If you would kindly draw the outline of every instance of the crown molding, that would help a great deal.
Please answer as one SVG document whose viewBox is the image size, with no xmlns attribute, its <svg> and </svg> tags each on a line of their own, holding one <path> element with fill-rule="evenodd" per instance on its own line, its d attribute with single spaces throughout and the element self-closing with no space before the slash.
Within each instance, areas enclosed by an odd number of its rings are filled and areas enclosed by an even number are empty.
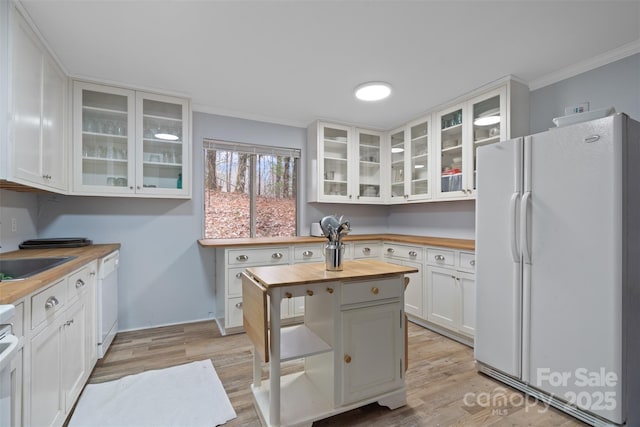
<svg viewBox="0 0 640 427">
<path fill-rule="evenodd" d="M 564 68 L 536 79 L 529 82 L 529 89 L 532 91 L 558 82 L 585 72 L 616 61 L 635 54 L 640 53 L 640 38 L 634 41 L 621 46 L 617 48 Z"/>
</svg>

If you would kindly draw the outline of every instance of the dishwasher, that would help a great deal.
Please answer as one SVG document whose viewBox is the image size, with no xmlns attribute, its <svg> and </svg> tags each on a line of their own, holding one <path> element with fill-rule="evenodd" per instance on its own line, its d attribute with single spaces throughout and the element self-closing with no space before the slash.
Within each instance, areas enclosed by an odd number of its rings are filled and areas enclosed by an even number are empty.
<svg viewBox="0 0 640 427">
<path fill-rule="evenodd" d="M 98 358 L 103 358 L 115 336 L 118 330 L 118 277 L 119 251 L 116 251 L 99 260 L 98 271 L 97 298 L 97 316 Z"/>
</svg>

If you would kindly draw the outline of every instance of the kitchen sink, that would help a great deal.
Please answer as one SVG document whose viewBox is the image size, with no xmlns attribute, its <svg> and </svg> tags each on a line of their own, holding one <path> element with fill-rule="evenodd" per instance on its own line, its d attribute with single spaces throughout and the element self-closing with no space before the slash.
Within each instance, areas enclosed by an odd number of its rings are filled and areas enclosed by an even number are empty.
<svg viewBox="0 0 640 427">
<path fill-rule="evenodd" d="M 35 258 L 5 259 L 0 259 L 0 281 L 17 280 L 24 279 L 64 263 L 76 257 L 71 256 L 69 257 L 57 257 Z"/>
</svg>

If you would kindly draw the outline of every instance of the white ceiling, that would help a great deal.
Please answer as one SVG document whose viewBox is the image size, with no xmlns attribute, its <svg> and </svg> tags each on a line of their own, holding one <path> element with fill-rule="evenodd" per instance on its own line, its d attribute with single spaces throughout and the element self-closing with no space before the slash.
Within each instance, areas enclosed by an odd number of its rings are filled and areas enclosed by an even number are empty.
<svg viewBox="0 0 640 427">
<path fill-rule="evenodd" d="M 124 85 L 186 95 L 192 99 L 194 110 L 301 126 L 321 118 L 381 129 L 390 129 L 468 91 L 509 74 L 530 82 L 640 39 L 640 1 L 376 1 L 328 1 L 98 0 L 21 0 L 22 5 L 70 75 L 113 82 Z M 353 90 L 359 83 L 379 79 L 393 84 L 392 97 L 379 103 L 364 103 L 353 98 Z"/>
</svg>

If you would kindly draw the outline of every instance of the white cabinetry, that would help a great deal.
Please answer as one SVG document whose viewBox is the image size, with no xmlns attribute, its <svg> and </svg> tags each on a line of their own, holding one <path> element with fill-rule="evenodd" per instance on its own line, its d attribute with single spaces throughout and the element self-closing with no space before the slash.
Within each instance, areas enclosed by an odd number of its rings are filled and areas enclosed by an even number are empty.
<svg viewBox="0 0 640 427">
<path fill-rule="evenodd" d="M 71 410 L 89 376 L 95 361 L 95 292 L 96 263 L 93 262 L 49 286 L 30 297 L 31 314 L 30 318 L 31 334 L 29 349 L 29 369 L 28 396 L 29 420 L 26 424 L 36 426 L 60 426 Z"/>
<path fill-rule="evenodd" d="M 462 334 L 468 337 L 473 337 L 475 325 L 475 281 L 474 276 L 475 258 L 474 254 L 469 252 L 449 250 L 438 248 L 427 248 L 426 270 L 427 278 L 427 291 L 426 295 L 427 319 L 430 322 L 456 334 Z"/>
<path fill-rule="evenodd" d="M 424 317 L 424 311 L 423 305 L 424 297 L 423 263 L 424 249 L 420 246 L 408 245 L 385 242 L 383 245 L 383 252 L 384 261 L 395 264 L 417 268 L 418 272 L 406 274 L 405 276 L 409 278 L 409 282 L 405 290 L 405 313 L 420 317 Z"/>
<path fill-rule="evenodd" d="M 342 125 L 319 122 L 314 122 L 308 129 L 308 168 L 309 190 L 308 201 L 313 202 L 358 203 L 384 203 L 383 174 L 385 169 L 384 146 L 384 135 L 379 132 L 360 129 Z"/>
<path fill-rule="evenodd" d="M 11 363 L 10 370 L 10 378 L 11 400 L 12 403 L 10 419 L 10 426 L 19 427 L 23 426 L 23 403 L 24 399 L 23 395 L 24 361 L 24 302 L 14 303 L 15 313 L 13 321 L 13 333 L 19 340 L 18 351 Z"/>
<path fill-rule="evenodd" d="M 409 201 L 429 200 L 432 196 L 432 164 L 431 121 L 430 116 L 419 119 L 389 133 L 391 163 L 390 167 L 391 177 L 390 185 L 391 189 L 389 201 L 393 203 L 401 203 Z"/>
<path fill-rule="evenodd" d="M 11 7 L 11 21 L 10 71 L 11 75 L 10 92 L 8 145 L 11 159 L 6 166 L 8 172 L 6 178 L 19 183 L 39 188 L 62 192 L 66 192 L 68 187 L 67 165 L 68 147 L 66 139 L 68 110 L 67 78 L 31 28 L 16 8 Z"/>
<path fill-rule="evenodd" d="M 73 190 L 74 194 L 109 195 L 142 197 L 191 198 L 190 123 L 189 100 L 77 81 L 74 84 Z"/>
</svg>

